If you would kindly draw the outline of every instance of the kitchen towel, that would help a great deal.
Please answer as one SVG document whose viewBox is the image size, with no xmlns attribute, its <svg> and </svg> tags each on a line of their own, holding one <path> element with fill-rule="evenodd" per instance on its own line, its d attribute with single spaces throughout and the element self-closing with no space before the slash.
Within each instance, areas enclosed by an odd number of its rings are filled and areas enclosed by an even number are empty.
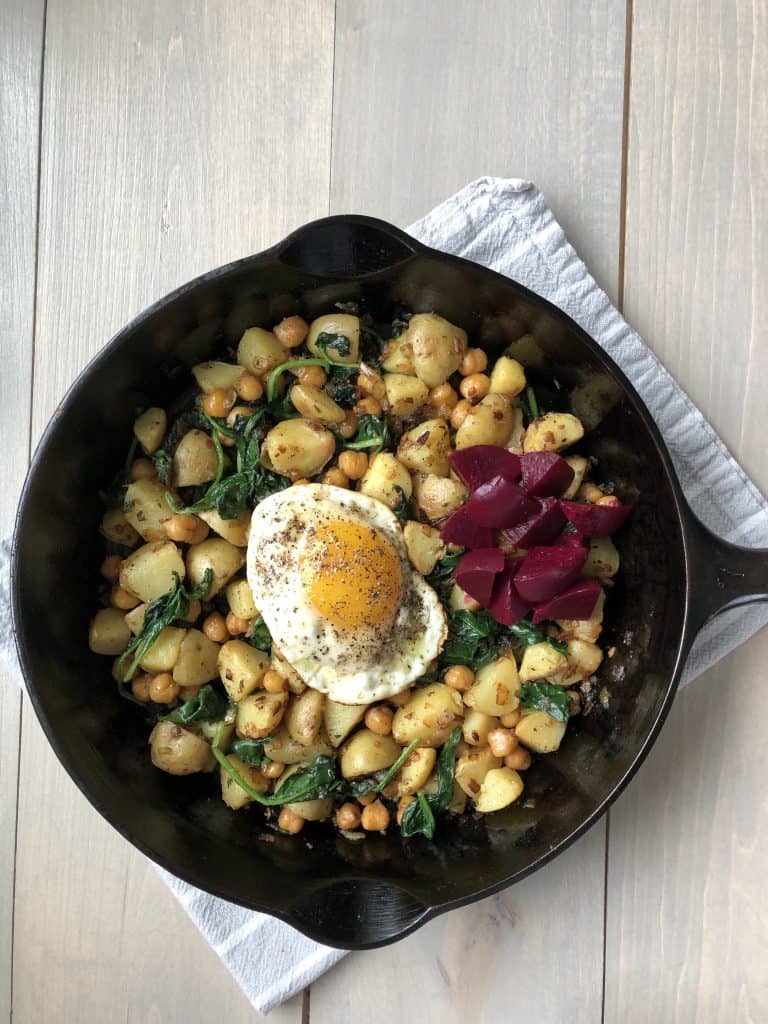
<svg viewBox="0 0 768 1024">
<path fill-rule="evenodd" d="M 715 532 L 740 545 L 768 547 L 768 504 L 727 450 L 710 425 L 635 332 L 625 322 L 578 257 L 540 193 L 531 182 L 515 179 L 484 178 L 474 181 L 409 228 L 408 232 L 431 247 L 476 261 L 514 279 L 559 306 L 597 340 L 633 382 L 653 414 L 669 447 L 683 487 L 696 513 Z M 283 923 L 207 895 L 161 870 L 161 875 L 257 1009 L 265 1013 L 295 994 L 343 957 L 345 953 L 316 944 Z M 768 606 L 754 605 L 719 617 L 702 632 L 686 665 L 683 684 L 696 677 L 768 622 Z M 16 677 L 21 678 L 11 639 L 8 581 L 8 541 L 0 546 L 0 649 Z"/>
</svg>

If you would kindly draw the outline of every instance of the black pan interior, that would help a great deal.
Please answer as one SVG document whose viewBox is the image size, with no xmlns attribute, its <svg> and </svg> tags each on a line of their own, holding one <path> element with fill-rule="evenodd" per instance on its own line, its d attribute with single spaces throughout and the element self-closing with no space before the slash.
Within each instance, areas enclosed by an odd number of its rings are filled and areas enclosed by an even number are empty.
<svg viewBox="0 0 768 1024">
<path fill-rule="evenodd" d="M 30 689 L 41 721 L 62 762 L 91 801 L 124 835 L 172 872 L 228 900 L 277 914 L 326 943 L 359 948 L 393 940 L 438 907 L 472 898 L 532 870 L 585 825 L 628 774 L 661 716 L 680 654 L 686 606 L 686 576 L 677 489 L 639 402 L 572 322 L 512 282 L 470 264 L 406 245 L 343 218 L 294 237 L 284 250 L 242 261 L 198 280 L 141 316 L 114 341 L 79 379 L 59 409 L 37 453 L 23 500 L 16 536 L 16 630 Z M 189 384 L 186 368 L 237 341 L 246 326 L 271 324 L 286 314 L 316 315 L 354 299 L 383 320 L 401 303 L 416 311 L 437 311 L 465 327 L 476 341 L 495 352 L 526 335 L 516 350 L 535 383 L 560 386 L 559 399 L 594 425 L 586 449 L 599 460 L 599 478 L 616 481 L 618 495 L 637 508 L 617 542 L 624 560 L 621 578 L 610 596 L 607 633 L 616 653 L 603 664 L 593 708 L 556 754 L 540 760 L 527 775 L 528 799 L 479 823 L 469 818 L 442 826 L 437 842 L 376 836 L 354 844 L 321 825 L 310 826 L 298 837 L 284 837 L 264 828 L 259 809 L 232 814 L 217 797 L 217 777 L 172 778 L 152 768 L 147 751 L 148 727 L 139 710 L 117 698 L 107 660 L 90 655 L 85 637 L 98 583 L 100 492 L 123 462 L 135 413 L 148 404 L 166 405 Z"/>
</svg>

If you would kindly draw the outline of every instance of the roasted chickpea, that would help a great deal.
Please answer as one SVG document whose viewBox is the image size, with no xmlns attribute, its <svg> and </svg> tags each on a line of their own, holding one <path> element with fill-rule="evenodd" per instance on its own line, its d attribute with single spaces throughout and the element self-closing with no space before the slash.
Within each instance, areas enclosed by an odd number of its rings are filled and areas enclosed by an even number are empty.
<svg viewBox="0 0 768 1024">
<path fill-rule="evenodd" d="M 261 380 L 253 374 L 249 373 L 244 373 L 236 383 L 235 388 L 238 396 L 245 401 L 251 402 L 255 402 L 262 398 L 264 392 L 264 388 Z"/>
<path fill-rule="evenodd" d="M 361 820 L 361 813 L 359 808 L 355 803 L 348 802 L 341 805 L 336 812 L 335 820 L 336 826 L 340 829 L 347 831 L 353 830 L 359 827 Z"/>
<path fill-rule="evenodd" d="M 312 481 L 305 477 L 301 477 L 292 481 L 292 486 L 300 486 L 308 484 Z"/>
<path fill-rule="evenodd" d="M 577 490 L 576 499 L 595 504 L 599 503 L 605 496 L 602 490 L 591 482 L 586 482 Z"/>
<path fill-rule="evenodd" d="M 459 369 L 460 374 L 465 377 L 475 374 L 482 373 L 487 368 L 488 360 L 486 353 L 482 349 L 476 348 L 469 348 L 464 355 L 460 364 Z"/>
<path fill-rule="evenodd" d="M 362 394 L 368 396 L 381 400 L 386 396 L 386 390 L 383 379 L 377 374 L 370 371 L 366 373 L 359 374 L 356 380 L 356 386 Z"/>
<path fill-rule="evenodd" d="M 275 779 L 280 777 L 285 769 L 285 765 L 279 762 L 273 762 L 266 762 L 260 766 L 260 771 L 263 776 L 270 779 Z"/>
<path fill-rule="evenodd" d="M 412 693 L 411 689 L 407 689 L 388 698 L 389 703 L 393 704 L 398 707 L 403 706 L 411 699 Z"/>
<path fill-rule="evenodd" d="M 196 622 L 200 615 L 202 610 L 202 606 L 200 601 L 196 599 L 189 601 L 188 610 L 186 615 L 182 617 L 181 621 L 192 623 Z"/>
<path fill-rule="evenodd" d="M 131 481 L 136 481 L 144 479 L 154 479 L 157 475 L 157 470 L 153 462 L 147 458 L 139 458 L 134 461 L 131 466 L 129 475 Z"/>
<path fill-rule="evenodd" d="M 229 427 L 234 427 L 238 417 L 248 418 L 251 414 L 251 410 L 248 406 L 240 405 L 234 405 L 227 415 L 226 420 Z"/>
<path fill-rule="evenodd" d="M 262 685 L 267 692 L 275 693 L 286 692 L 289 688 L 288 680 L 283 677 L 280 673 L 270 668 L 265 674 L 262 681 Z"/>
<path fill-rule="evenodd" d="M 153 702 L 166 704 L 172 702 L 179 695 L 180 689 L 180 685 L 176 683 L 170 672 L 165 672 L 157 675 L 152 678 L 149 684 L 149 694 L 150 698 Z"/>
<path fill-rule="evenodd" d="M 146 674 L 139 674 L 131 681 L 131 692 L 135 699 L 145 703 L 150 700 L 150 684 L 152 677 Z"/>
<path fill-rule="evenodd" d="M 460 385 L 460 391 L 464 398 L 474 404 L 478 402 L 488 394 L 490 386 L 490 379 L 487 375 L 480 373 L 476 373 L 468 376 L 463 379 Z"/>
<path fill-rule="evenodd" d="M 532 762 L 531 754 L 524 748 L 520 746 L 504 757 L 504 763 L 506 767 L 521 771 L 528 769 Z"/>
<path fill-rule="evenodd" d="M 250 620 L 237 616 L 234 612 L 230 611 L 227 615 L 225 620 L 228 633 L 232 636 L 239 636 L 245 634 L 250 625 Z"/>
<path fill-rule="evenodd" d="M 204 634 L 210 641 L 218 643 L 225 643 L 229 638 L 229 634 L 224 616 L 218 612 L 213 612 L 206 617 L 202 625 L 202 630 Z"/>
<path fill-rule="evenodd" d="M 208 536 L 209 528 L 207 524 L 196 516 L 179 513 L 172 516 L 162 524 L 168 539 L 178 543 L 197 544 L 202 542 Z"/>
<path fill-rule="evenodd" d="M 506 728 L 513 728 L 518 724 L 522 717 L 522 713 L 517 709 L 509 713 L 501 716 L 500 717 L 500 724 Z"/>
<path fill-rule="evenodd" d="M 446 381 L 430 390 L 428 396 L 429 402 L 432 406 L 453 409 L 459 401 L 458 395 L 454 388 Z"/>
<path fill-rule="evenodd" d="M 122 561 L 120 555 L 110 555 L 105 557 L 100 566 L 100 572 L 103 578 L 110 582 L 116 582 L 119 577 Z"/>
<path fill-rule="evenodd" d="M 300 384 L 314 386 L 319 388 L 323 387 L 327 380 L 327 376 L 322 367 L 315 365 L 311 365 L 304 367 L 299 367 L 294 370 L 297 380 Z"/>
<path fill-rule="evenodd" d="M 141 603 L 139 599 L 117 584 L 111 591 L 110 600 L 111 605 L 116 608 L 127 611 L 132 609 Z"/>
<path fill-rule="evenodd" d="M 273 333 L 278 340 L 285 348 L 290 349 L 300 346 L 306 338 L 308 333 L 309 327 L 306 321 L 297 315 L 285 318 L 273 328 Z"/>
<path fill-rule="evenodd" d="M 322 476 L 322 482 L 329 485 L 345 488 L 349 486 L 349 479 L 345 473 L 339 468 L 331 468 Z"/>
<path fill-rule="evenodd" d="M 364 808 L 361 817 L 361 823 L 364 830 L 371 831 L 382 831 L 386 830 L 390 822 L 390 813 L 384 804 L 380 800 L 376 800 Z"/>
<path fill-rule="evenodd" d="M 344 421 L 338 427 L 339 432 L 343 438 L 347 439 L 351 438 L 356 434 L 358 427 L 358 422 L 356 414 L 351 410 L 346 412 Z"/>
<path fill-rule="evenodd" d="M 461 399 L 451 412 L 450 421 L 453 428 L 458 430 L 464 422 L 471 409 L 471 403 L 465 399 Z"/>
<path fill-rule="evenodd" d="M 473 683 L 475 678 L 475 674 L 469 666 L 457 665 L 448 669 L 445 674 L 444 679 L 445 684 L 460 692 L 467 690 Z"/>
<path fill-rule="evenodd" d="M 490 730 L 487 739 L 489 748 L 494 756 L 504 758 L 518 748 L 518 741 L 516 737 L 510 730 L 502 728 Z"/>
<path fill-rule="evenodd" d="M 188 686 L 181 686 L 179 692 L 179 700 L 184 701 L 196 698 L 203 686 L 200 685 L 192 685 Z"/>
<path fill-rule="evenodd" d="M 358 480 L 363 477 L 368 467 L 369 460 L 365 452 L 345 451 L 339 455 L 338 461 L 339 469 L 347 476 L 348 480 Z"/>
<path fill-rule="evenodd" d="M 279 815 L 277 824 L 281 830 L 290 834 L 298 834 L 303 828 L 305 823 L 305 819 L 288 807 L 283 807 Z"/>
<path fill-rule="evenodd" d="M 364 807 L 372 803 L 376 800 L 376 795 L 373 793 L 368 793 L 363 795 L 358 798 L 358 803 Z"/>
<path fill-rule="evenodd" d="M 208 415 L 218 418 L 226 416 L 226 415 L 235 403 L 237 395 L 234 389 L 215 388 L 204 397 L 202 403 L 203 409 Z"/>
<path fill-rule="evenodd" d="M 357 415 L 368 415 L 381 416 L 382 412 L 382 406 L 380 401 L 372 397 L 366 397 L 356 403 L 354 410 Z"/>
<path fill-rule="evenodd" d="M 396 815 L 396 820 L 399 826 L 402 822 L 403 817 L 409 805 L 413 803 L 416 799 L 416 797 L 412 795 L 406 795 L 399 800 Z"/>
<path fill-rule="evenodd" d="M 378 705 L 369 709 L 365 715 L 365 724 L 370 731 L 377 735 L 383 736 L 391 733 L 394 714 L 391 708 L 382 705 Z"/>
</svg>

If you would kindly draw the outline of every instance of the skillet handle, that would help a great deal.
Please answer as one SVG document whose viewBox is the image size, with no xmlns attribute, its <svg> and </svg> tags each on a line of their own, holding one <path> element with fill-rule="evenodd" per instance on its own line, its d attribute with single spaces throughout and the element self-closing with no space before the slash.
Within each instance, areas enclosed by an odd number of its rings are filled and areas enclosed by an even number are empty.
<svg viewBox="0 0 768 1024">
<path fill-rule="evenodd" d="M 363 216 L 341 215 L 311 222 L 289 235 L 278 248 L 277 258 L 284 264 L 314 277 L 350 280 L 366 277 L 385 271 L 412 258 L 420 249 L 419 243 L 398 228 L 384 221 Z"/>
<path fill-rule="evenodd" d="M 696 632 L 710 619 L 727 610 L 759 602 L 768 602 L 768 549 L 746 548 L 735 545 L 714 534 L 691 512 L 689 519 L 689 531 L 691 562 L 691 625 Z"/>
</svg>

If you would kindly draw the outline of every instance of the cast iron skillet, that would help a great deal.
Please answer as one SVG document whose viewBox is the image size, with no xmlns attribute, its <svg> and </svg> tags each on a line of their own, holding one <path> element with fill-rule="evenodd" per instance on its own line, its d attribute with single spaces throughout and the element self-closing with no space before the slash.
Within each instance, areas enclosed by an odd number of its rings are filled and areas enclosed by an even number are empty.
<svg viewBox="0 0 768 1024">
<path fill-rule="evenodd" d="M 739 603 L 767 599 L 768 552 L 738 549 L 711 534 L 693 515 L 685 501 L 657 428 L 629 381 L 593 340 L 562 312 L 518 284 L 472 263 L 433 251 L 388 224 L 365 217 L 341 216 L 313 222 L 270 250 L 207 273 L 153 305 L 117 334 L 73 384 L 44 434 L 26 481 L 16 523 L 12 568 L 14 625 L 21 663 L 37 715 L 61 762 L 88 799 L 114 827 L 155 862 L 209 893 L 280 918 L 322 943 L 349 949 L 371 948 L 403 937 L 440 912 L 485 897 L 532 872 L 563 850 L 593 824 L 632 777 L 653 744 L 673 698 L 683 663 L 699 628 L 714 614 Z M 207 357 L 223 340 L 235 344 L 245 328 L 298 312 L 309 318 L 360 297 L 384 320 L 398 302 L 416 311 L 437 311 L 465 328 L 489 350 L 498 350 L 526 334 L 536 337 L 519 352 L 533 379 L 550 379 L 541 362 L 549 360 L 569 402 L 593 427 L 586 448 L 600 460 L 600 478 L 616 482 L 618 495 L 636 508 L 617 540 L 624 564 L 620 582 L 611 594 L 605 639 L 617 647 L 599 675 L 611 696 L 606 710 L 600 702 L 572 728 L 559 753 L 540 760 L 527 775 L 528 800 L 477 822 L 467 818 L 442 824 L 436 842 L 375 836 L 356 844 L 314 825 L 295 838 L 264 831 L 258 811 L 232 814 L 219 799 L 216 777 L 173 778 L 153 769 L 147 754 L 147 724 L 133 706 L 119 699 L 105 659 L 90 655 L 85 638 L 98 578 L 100 491 L 123 463 L 135 413 L 149 404 L 165 405 L 189 383 L 186 368 Z"/>
</svg>

